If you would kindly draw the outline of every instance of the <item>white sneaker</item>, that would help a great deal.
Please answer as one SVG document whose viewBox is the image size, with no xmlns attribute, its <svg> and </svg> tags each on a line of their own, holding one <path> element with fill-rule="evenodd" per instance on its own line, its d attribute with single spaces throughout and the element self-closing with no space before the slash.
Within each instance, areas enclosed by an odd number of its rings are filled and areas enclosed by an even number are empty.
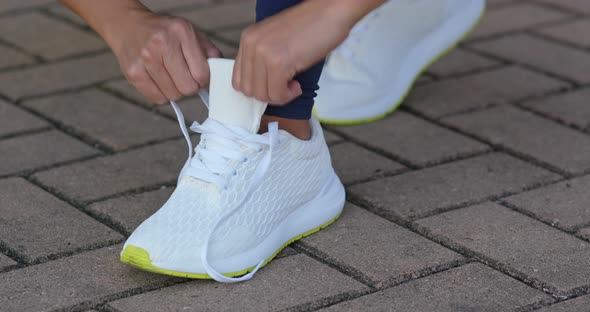
<svg viewBox="0 0 590 312">
<path fill-rule="evenodd" d="M 348 39 L 329 56 L 320 79 L 320 87 L 315 103 L 314 112 L 321 122 L 332 124 L 355 124 L 379 119 L 396 109 L 400 105 L 418 76 L 432 63 L 447 52 L 476 25 L 485 8 L 485 0 L 390 0 L 367 16 L 353 28 Z"/>
<path fill-rule="evenodd" d="M 209 59 L 211 72 L 209 118 L 202 124 L 194 123 L 191 129 L 202 134 L 194 156 L 182 114 L 175 104 L 181 126 L 189 144 L 189 159 L 181 173 L 177 188 L 163 207 L 139 226 L 126 242 L 121 253 L 121 261 L 144 270 L 171 275 L 192 278 L 212 278 L 221 282 L 234 282 L 248 279 L 288 244 L 327 226 L 339 216 L 344 206 L 345 196 L 344 188 L 333 170 L 329 153 L 319 121 L 312 119 L 312 138 L 307 141 L 300 140 L 279 129 L 277 123 L 269 123 L 269 132 L 261 135 L 257 133 L 266 104 L 246 97 L 231 87 L 233 60 Z"/>
</svg>

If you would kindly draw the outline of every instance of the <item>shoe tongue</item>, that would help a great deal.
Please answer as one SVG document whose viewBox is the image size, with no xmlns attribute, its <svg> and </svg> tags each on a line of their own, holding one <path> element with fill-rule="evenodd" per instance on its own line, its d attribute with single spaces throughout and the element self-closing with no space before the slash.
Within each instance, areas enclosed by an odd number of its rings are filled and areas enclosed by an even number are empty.
<svg viewBox="0 0 590 312">
<path fill-rule="evenodd" d="M 208 59 L 210 70 L 209 103 L 209 117 L 227 126 L 241 127 L 251 133 L 255 133 L 259 130 L 261 118 L 266 108 L 267 104 L 245 95 L 235 90 L 232 85 L 232 79 L 234 60 L 215 58 Z"/>
</svg>

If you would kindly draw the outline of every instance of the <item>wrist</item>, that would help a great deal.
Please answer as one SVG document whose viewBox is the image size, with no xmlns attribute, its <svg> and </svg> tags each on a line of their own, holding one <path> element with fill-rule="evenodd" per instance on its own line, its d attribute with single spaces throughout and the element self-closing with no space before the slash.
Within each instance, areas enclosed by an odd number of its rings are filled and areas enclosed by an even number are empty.
<svg viewBox="0 0 590 312">
<path fill-rule="evenodd" d="M 147 20 L 155 15 L 155 14 L 144 7 L 131 7 L 110 16 L 100 19 L 100 22 L 92 26 L 106 42 L 111 49 L 115 50 L 125 42 L 125 34 L 129 32 L 133 32 L 137 25 L 145 24 Z"/>
</svg>

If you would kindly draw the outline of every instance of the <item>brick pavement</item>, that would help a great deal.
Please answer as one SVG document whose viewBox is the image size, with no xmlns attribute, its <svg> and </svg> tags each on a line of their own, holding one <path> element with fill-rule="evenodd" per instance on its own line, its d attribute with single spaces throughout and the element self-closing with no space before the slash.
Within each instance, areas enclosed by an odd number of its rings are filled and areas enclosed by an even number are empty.
<svg viewBox="0 0 590 312">
<path fill-rule="evenodd" d="M 173 190 L 177 172 L 185 158 L 185 147 L 170 108 L 149 105 L 123 80 L 113 55 L 84 22 L 51 0 L 5 0 L 0 2 L 0 311 L 176 311 L 227 310 L 357 311 L 364 310 L 432 311 L 590 311 L 590 135 L 590 2 L 586 0 L 489 0 L 488 12 L 481 25 L 457 49 L 427 70 L 403 107 L 396 113 L 377 123 L 352 127 L 328 127 L 326 134 L 336 167 L 347 187 L 349 202 L 341 219 L 330 227 L 291 246 L 250 282 L 225 286 L 208 281 L 189 281 L 135 270 L 117 262 L 122 240 L 144 219 L 159 208 Z M 241 29 L 253 21 L 253 0 L 150 0 L 145 2 L 159 11 L 185 16 L 207 31 L 228 56 L 236 53 Z M 207 113 L 196 98 L 180 101 L 190 119 L 202 120 Z"/>
</svg>

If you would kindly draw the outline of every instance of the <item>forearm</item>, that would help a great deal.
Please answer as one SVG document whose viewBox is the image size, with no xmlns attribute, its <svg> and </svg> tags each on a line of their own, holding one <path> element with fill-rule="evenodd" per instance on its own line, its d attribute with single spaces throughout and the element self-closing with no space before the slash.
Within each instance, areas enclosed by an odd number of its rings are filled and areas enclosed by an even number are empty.
<svg viewBox="0 0 590 312">
<path fill-rule="evenodd" d="M 149 10 L 138 0 L 59 0 L 61 3 L 69 8 L 82 18 L 110 45 L 112 45 L 113 35 L 125 21 L 133 18 L 137 16 L 145 15 Z"/>
<path fill-rule="evenodd" d="M 383 4 L 387 0 L 332 0 L 335 6 L 337 6 L 340 8 L 339 13 L 347 20 L 351 27 L 355 24 L 365 16 Z M 314 0 L 317 1 L 324 1 L 322 0 Z"/>
</svg>

